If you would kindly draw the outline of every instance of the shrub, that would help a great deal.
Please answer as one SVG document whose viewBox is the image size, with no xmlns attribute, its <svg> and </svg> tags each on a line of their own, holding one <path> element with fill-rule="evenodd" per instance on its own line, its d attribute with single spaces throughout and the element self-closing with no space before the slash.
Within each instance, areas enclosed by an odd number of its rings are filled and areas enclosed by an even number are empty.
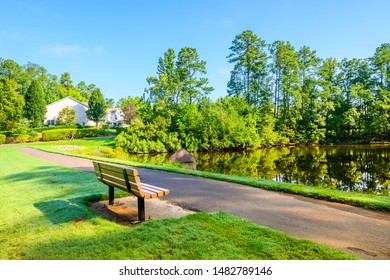
<svg viewBox="0 0 390 280">
<path fill-rule="evenodd" d="M 39 137 L 38 132 L 34 131 L 31 131 L 29 135 L 28 136 L 28 142 L 35 142 L 39 141 Z"/>
<path fill-rule="evenodd" d="M 63 140 L 68 139 L 71 137 L 72 133 L 75 134 L 76 129 L 56 129 L 58 130 L 53 130 L 43 131 L 42 134 L 42 141 L 48 141 Z"/>
<path fill-rule="evenodd" d="M 126 131 L 126 127 L 116 127 L 115 130 L 116 130 L 116 134 L 118 134 L 118 135 L 122 132 Z"/>
<path fill-rule="evenodd" d="M 23 143 L 27 142 L 29 136 L 26 134 L 17 134 L 19 135 L 15 135 L 15 138 L 14 136 L 16 143 Z"/>
<path fill-rule="evenodd" d="M 71 128 L 69 129 L 63 129 L 51 130 L 43 131 L 42 134 L 42 141 L 48 141 L 63 140 L 70 139 L 72 135 L 76 138 L 95 137 L 111 134 L 112 133 L 116 131 L 111 130 L 107 130 L 95 128 L 83 128 L 79 129 L 75 128 Z"/>
<path fill-rule="evenodd" d="M 6 137 L 5 143 L 8 144 L 16 143 L 15 139 L 13 138 L 15 137 L 10 136 L 8 137 Z"/>
<path fill-rule="evenodd" d="M 6 140 L 6 135 L 2 134 L 0 134 L 0 144 L 4 144 Z"/>
<path fill-rule="evenodd" d="M 17 143 L 22 143 L 26 142 L 28 138 L 29 128 L 31 124 L 31 121 L 27 119 L 23 119 L 19 121 L 18 121 L 12 131 L 12 135 Z"/>
<path fill-rule="evenodd" d="M 7 137 L 11 137 L 12 136 L 12 132 L 10 131 L 0 131 L 0 134 L 2 134 L 6 136 Z"/>
<path fill-rule="evenodd" d="M 57 125 L 55 126 L 47 126 L 36 128 L 34 128 L 34 131 L 39 132 L 41 132 L 51 130 L 68 129 L 77 129 L 88 128 L 92 128 L 88 126 L 72 125 Z"/>
</svg>

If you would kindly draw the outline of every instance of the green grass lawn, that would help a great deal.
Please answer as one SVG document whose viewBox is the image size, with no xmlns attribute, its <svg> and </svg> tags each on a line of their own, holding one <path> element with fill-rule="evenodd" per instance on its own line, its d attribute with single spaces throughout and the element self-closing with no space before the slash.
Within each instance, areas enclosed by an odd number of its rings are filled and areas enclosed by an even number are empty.
<svg viewBox="0 0 390 280">
<path fill-rule="evenodd" d="M 166 166 L 132 162 L 120 158 L 115 158 L 115 154 L 112 150 L 115 146 L 114 137 L 105 138 L 81 139 L 80 140 L 52 142 L 33 144 L 35 147 L 46 151 L 68 155 L 73 155 L 86 158 L 139 167 L 191 175 L 224 181 L 228 181 L 265 189 L 295 194 L 313 198 L 352 205 L 375 210 L 390 211 L 390 197 L 360 193 L 351 192 L 296 184 L 277 182 L 271 180 L 267 180 L 206 172 L 182 168 L 169 164 Z M 84 146 L 85 150 L 75 151 L 61 151 L 53 147 L 62 145 L 69 145 Z M 97 153 L 97 146 L 101 151 L 100 158 Z"/>
<path fill-rule="evenodd" d="M 235 259 L 239 260 L 256 259 L 355 259 L 354 256 L 329 247 L 294 238 L 277 231 L 257 225 L 226 213 L 198 213 L 184 217 L 149 221 L 134 227 L 121 226 L 99 216 L 90 210 L 87 203 L 105 196 L 106 188 L 97 180 L 95 175 L 60 166 L 22 154 L 13 147 L 0 148 L 0 259 L 16 260 L 21 259 L 70 259 L 139 259 L 156 260 L 169 259 L 188 260 Z"/>
</svg>

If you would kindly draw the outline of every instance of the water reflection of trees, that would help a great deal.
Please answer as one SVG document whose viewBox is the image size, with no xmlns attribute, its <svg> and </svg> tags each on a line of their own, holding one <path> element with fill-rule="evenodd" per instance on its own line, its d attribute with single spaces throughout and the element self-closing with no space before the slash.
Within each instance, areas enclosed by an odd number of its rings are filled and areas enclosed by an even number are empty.
<svg viewBox="0 0 390 280">
<path fill-rule="evenodd" d="M 226 174 L 243 176 L 248 177 L 271 179 L 277 175 L 277 170 L 275 162 L 283 155 L 289 153 L 288 148 L 283 148 L 279 149 L 264 149 L 251 151 L 229 152 L 207 153 L 196 153 L 197 165 L 197 169 L 200 170 Z"/>
<path fill-rule="evenodd" d="M 272 179 L 276 181 L 297 183 L 351 191 L 389 195 L 390 185 L 389 158 L 390 146 L 385 146 L 381 148 L 369 146 L 328 146 L 324 147 L 305 147 L 262 149 L 253 151 L 214 153 L 197 153 L 197 169 L 207 171 L 258 178 Z"/>
<path fill-rule="evenodd" d="M 337 188 L 348 191 L 359 191 L 367 193 L 378 193 L 386 195 L 389 195 L 390 187 L 389 156 L 390 151 L 389 147 L 357 146 L 353 148 L 347 146 L 336 151 L 327 152 L 327 162 L 333 167 L 329 169 L 329 176 L 338 180 Z"/>
<path fill-rule="evenodd" d="M 260 149 L 251 151 L 194 153 L 197 160 L 197 169 L 212 172 L 258 178 L 271 179 L 282 182 L 289 182 L 352 191 L 390 195 L 390 146 L 370 146 L 366 145 L 350 146 L 340 146 L 304 147 Z M 144 155 L 132 156 L 131 160 L 157 164 L 165 163 L 170 155 L 162 154 L 160 155 Z"/>
</svg>

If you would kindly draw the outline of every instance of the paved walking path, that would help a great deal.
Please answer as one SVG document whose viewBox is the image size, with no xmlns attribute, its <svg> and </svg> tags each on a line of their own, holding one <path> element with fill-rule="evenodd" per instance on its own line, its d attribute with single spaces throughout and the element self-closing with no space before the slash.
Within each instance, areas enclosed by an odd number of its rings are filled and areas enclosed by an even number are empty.
<svg viewBox="0 0 390 280">
<path fill-rule="evenodd" d="M 187 209 L 209 212 L 221 211 L 233 214 L 261 225 L 275 229 L 296 237 L 311 240 L 315 242 L 331 246 L 354 254 L 366 259 L 390 259 L 390 213 L 378 212 L 341 204 L 328 202 L 270 191 L 233 183 L 219 181 L 192 176 L 138 168 L 142 181 L 171 189 L 171 194 L 164 198 Z M 44 152 L 30 148 L 24 148 L 18 150 L 26 154 L 87 172 L 93 172 L 92 164 L 90 160 Z"/>
</svg>

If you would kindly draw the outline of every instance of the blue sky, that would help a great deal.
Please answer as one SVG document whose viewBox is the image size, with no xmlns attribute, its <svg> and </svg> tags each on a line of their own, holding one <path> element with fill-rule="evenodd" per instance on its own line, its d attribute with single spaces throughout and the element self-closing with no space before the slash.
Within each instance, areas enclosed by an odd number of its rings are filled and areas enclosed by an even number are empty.
<svg viewBox="0 0 390 280">
<path fill-rule="evenodd" d="M 82 80 L 88 84 L 93 83 L 100 87 L 104 95 L 117 101 L 124 96 L 141 96 L 146 86 L 146 77 L 156 74 L 158 58 L 169 48 L 173 48 L 178 53 L 182 47 L 193 47 L 197 49 L 201 59 L 206 61 L 207 75 L 210 85 L 216 89 L 211 96 L 213 100 L 226 94 L 226 85 L 232 65 L 228 63 L 226 57 L 234 37 L 243 31 L 249 29 L 268 43 L 278 40 L 289 41 L 297 50 L 306 44 L 322 58 L 332 57 L 340 60 L 344 58 L 364 58 L 372 56 L 377 48 L 383 43 L 390 43 L 390 1 L 384 0 L 337 0 L 306 0 L 256 0 L 213 0 L 182 1 L 177 0 L 121 1 L 54 0 L 6 1 L 0 0 L 0 58 L 14 60 L 23 66 L 28 62 L 36 63 L 46 68 L 48 72 L 59 76 L 65 72 L 69 72 L 75 85 Z"/>
</svg>

